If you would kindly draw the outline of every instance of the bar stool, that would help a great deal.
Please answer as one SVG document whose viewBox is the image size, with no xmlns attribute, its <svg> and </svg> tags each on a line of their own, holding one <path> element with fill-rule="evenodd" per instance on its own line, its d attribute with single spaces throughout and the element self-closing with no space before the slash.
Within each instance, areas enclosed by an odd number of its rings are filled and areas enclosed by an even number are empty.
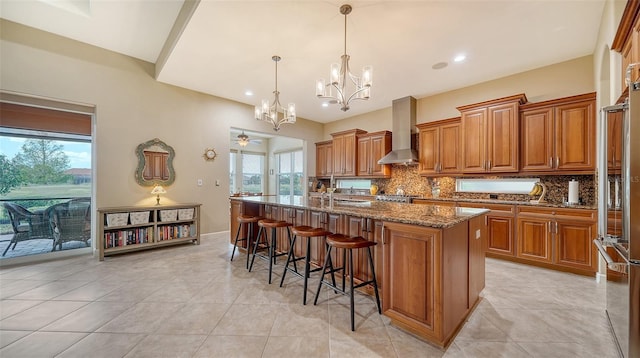
<svg viewBox="0 0 640 358">
<path fill-rule="evenodd" d="M 298 276 L 303 278 L 303 305 L 306 305 L 308 279 L 311 272 L 315 272 L 322 269 L 319 267 L 312 270 L 310 268 L 310 254 L 311 238 L 318 237 L 326 238 L 326 236 L 332 234 L 332 233 L 321 228 L 306 226 L 296 226 L 291 228 L 293 236 L 281 280 L 280 287 L 282 287 L 286 276 L 287 270 Z M 306 250 L 304 256 L 299 257 L 295 257 L 294 251 L 294 247 L 297 237 L 301 237 L 306 239 Z M 300 274 L 297 269 L 296 262 L 300 260 L 304 260 L 304 273 Z M 293 263 L 293 269 L 289 267 L 289 263 Z"/>
<path fill-rule="evenodd" d="M 275 264 L 277 257 L 286 255 L 286 253 L 276 253 L 277 228 L 286 228 L 288 238 L 290 245 L 292 240 L 290 228 L 292 224 L 288 222 L 268 219 L 260 219 L 258 223 L 259 228 L 256 240 L 254 244 L 253 252 L 250 266 L 249 267 L 249 272 L 251 272 L 256 256 L 269 261 L 269 284 L 271 284 L 273 264 Z M 268 255 L 263 255 L 257 254 L 258 251 L 262 251 L 267 249 Z M 271 228 L 270 240 L 266 231 L 266 229 Z M 262 244 L 260 243 L 261 239 L 264 239 Z"/>
<path fill-rule="evenodd" d="M 316 306 L 320 291 L 323 284 L 333 289 L 338 292 L 350 297 L 351 330 L 355 332 L 354 315 L 354 290 L 368 284 L 373 284 L 379 314 L 381 314 L 381 309 L 373 259 L 370 248 L 378 243 L 367 240 L 359 236 L 351 237 L 340 234 L 334 234 L 328 236 L 326 240 L 327 246 L 326 258 L 322 270 L 322 275 L 319 282 L 314 302 Z M 368 258 L 372 274 L 372 280 L 364 282 L 354 286 L 353 267 L 353 249 L 359 249 L 362 248 L 367 248 Z M 343 259 L 343 266 L 338 268 L 332 267 L 330 256 L 332 248 L 340 249 L 344 249 L 343 256 L 348 252 L 349 260 L 350 292 L 345 292 L 345 267 L 347 263 Z M 324 276 L 328 273 L 332 274 L 338 271 L 342 271 L 343 278 L 342 285 L 342 289 L 336 287 L 335 282 L 332 284 L 324 280 Z M 326 270 L 329 266 L 329 271 Z"/>
<path fill-rule="evenodd" d="M 246 268 L 249 269 L 249 256 L 251 240 L 254 236 L 253 235 L 253 224 L 264 218 L 257 216 L 244 215 L 240 215 L 236 218 L 239 224 L 235 239 L 234 245 L 230 261 L 233 261 L 235 251 L 239 242 L 246 242 L 247 257 L 246 258 Z M 247 236 L 243 238 L 240 238 L 240 234 L 242 229 L 243 224 L 248 224 Z"/>
</svg>

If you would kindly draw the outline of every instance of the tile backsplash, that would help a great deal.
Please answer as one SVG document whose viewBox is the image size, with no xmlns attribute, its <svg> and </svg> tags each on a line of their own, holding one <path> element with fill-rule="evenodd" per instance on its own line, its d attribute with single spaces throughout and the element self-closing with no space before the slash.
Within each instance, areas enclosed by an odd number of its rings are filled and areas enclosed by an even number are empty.
<svg viewBox="0 0 640 358">
<path fill-rule="evenodd" d="M 394 165 L 392 169 L 392 175 L 390 179 L 375 179 L 376 184 L 387 193 L 394 194 L 398 188 L 402 187 L 406 194 L 432 197 L 432 186 L 436 183 L 440 186 L 440 198 L 488 199 L 490 193 L 460 193 L 455 191 L 455 177 L 426 178 L 419 175 L 417 167 Z M 551 203 L 560 204 L 566 201 L 568 197 L 568 182 L 576 179 L 579 183 L 579 200 L 582 205 L 596 205 L 596 198 L 595 179 L 594 175 L 566 175 L 548 176 L 532 175 L 529 177 L 538 177 L 547 187 L 546 200 Z M 534 198 L 524 194 L 497 194 L 499 200 L 520 201 L 528 201 Z M 501 178 L 497 176 L 482 176 L 482 178 Z"/>
<path fill-rule="evenodd" d="M 464 193 L 455 191 L 456 177 L 448 177 L 427 178 L 420 175 L 416 166 L 393 165 L 391 178 L 387 179 L 373 179 L 372 182 L 378 185 L 379 191 L 388 194 L 395 194 L 399 188 L 404 190 L 405 194 L 421 196 L 427 198 L 432 197 L 432 186 L 437 183 L 440 188 L 439 198 L 486 199 L 490 199 L 489 193 Z M 579 200 L 581 205 L 596 205 L 595 175 L 563 175 L 549 176 L 531 175 L 528 177 L 539 178 L 547 187 L 546 200 L 550 203 L 561 204 L 567 200 L 569 181 L 576 179 L 579 183 Z M 525 194 L 497 194 L 497 200 L 520 201 L 528 201 L 535 198 Z M 503 178 L 515 176 L 479 176 L 483 178 Z"/>
</svg>

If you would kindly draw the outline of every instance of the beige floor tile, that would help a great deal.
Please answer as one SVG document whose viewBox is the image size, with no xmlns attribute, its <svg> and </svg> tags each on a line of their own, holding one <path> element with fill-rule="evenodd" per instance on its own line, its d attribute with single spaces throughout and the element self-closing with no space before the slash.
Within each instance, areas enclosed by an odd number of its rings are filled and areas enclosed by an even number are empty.
<svg viewBox="0 0 640 358">
<path fill-rule="evenodd" d="M 117 304 L 110 302 L 92 302 L 42 328 L 41 331 L 56 331 L 79 332 L 92 332 L 118 316 L 130 307 L 133 304 L 129 302 L 124 302 Z"/>
<path fill-rule="evenodd" d="M 86 336 L 86 333 L 52 332 L 35 332 L 1 349 L 0 350 L 0 356 L 6 358 L 45 357 L 52 357 L 60 353 Z"/>
<path fill-rule="evenodd" d="M 520 342 L 519 345 L 528 353 L 533 357 L 548 358 L 565 358 L 569 357 L 592 358 L 616 358 L 618 357 L 617 353 L 609 350 L 603 350 L 595 345 L 589 345 L 574 343 L 542 343 Z"/>
<path fill-rule="evenodd" d="M 0 331 L 0 348 L 4 347 L 28 335 L 32 333 L 31 331 L 15 331 L 4 330 Z"/>
<path fill-rule="evenodd" d="M 50 283 L 37 287 L 14 296 L 11 297 L 14 299 L 28 299 L 43 300 L 52 299 L 56 297 L 64 294 L 88 283 L 81 281 L 55 281 Z"/>
<path fill-rule="evenodd" d="M 55 298 L 57 300 L 93 301 L 100 298 L 123 286 L 124 283 L 116 281 L 96 281 L 77 288 Z"/>
<path fill-rule="evenodd" d="M 492 312 L 485 310 L 482 313 L 488 320 L 501 330 L 507 334 L 510 339 L 519 342 L 572 342 L 572 338 L 562 330 L 547 323 L 541 317 L 550 314 L 551 310 L 534 310 L 512 309 L 503 309 L 499 308 Z"/>
<path fill-rule="evenodd" d="M 92 333 L 87 336 L 64 351 L 55 358 L 97 357 L 102 358 L 120 358 L 125 356 L 137 344 L 146 336 L 143 334 L 132 334 Z"/>
<path fill-rule="evenodd" d="M 147 357 L 151 358 L 166 357 L 192 357 L 207 337 L 204 335 L 149 335 L 136 345 L 125 357 Z"/>
<path fill-rule="evenodd" d="M 205 282 L 173 282 L 166 284 L 143 300 L 142 302 L 185 302 L 190 300 L 195 295 L 203 289 L 208 284 Z"/>
<path fill-rule="evenodd" d="M 39 300 L 17 300 L 7 299 L 0 302 L 0 320 L 1 320 L 15 314 L 23 311 L 34 306 L 44 302 Z"/>
<path fill-rule="evenodd" d="M 275 266 L 272 285 L 267 285 L 267 264 L 257 259 L 253 272 L 247 272 L 243 254 L 230 263 L 229 233 L 220 233 L 203 240 L 201 245 L 187 245 L 109 257 L 101 263 L 91 256 L 71 258 L 26 266 L 0 268 L 0 310 L 0 341 L 5 346 L 0 355 L 23 357 L 33 353 L 62 352 L 63 357 L 106 356 L 178 356 L 182 354 L 199 357 L 325 356 L 336 357 L 434 357 L 457 358 L 561 356 L 567 354 L 615 358 L 616 350 L 604 313 L 604 286 L 591 278 L 493 259 L 487 259 L 486 271 L 487 281 L 482 300 L 447 350 L 443 351 L 391 325 L 387 317 L 378 315 L 373 297 L 356 294 L 356 332 L 350 330 L 349 299 L 323 286 L 318 306 L 312 305 L 319 274 L 313 273 L 309 283 L 308 305 L 302 306 L 302 279 L 289 274 L 284 287 L 278 287 L 284 259 Z M 56 297 L 49 301 L 12 299 L 20 295 L 24 297 Z M 51 337 L 55 339 L 53 344 L 42 343 Z"/>
<path fill-rule="evenodd" d="M 268 336 L 278 313 L 280 309 L 277 305 L 257 305 L 235 304 L 229 308 L 212 333 L 214 335 L 235 335 Z"/>
<path fill-rule="evenodd" d="M 391 357 L 396 357 L 397 355 L 390 340 L 382 338 L 377 338 L 345 337 L 331 339 L 330 345 L 330 355 L 332 358 L 355 357 L 372 357 L 382 357 L 386 358 Z"/>
<path fill-rule="evenodd" d="M 0 329 L 5 330 L 37 330 L 86 305 L 88 302 L 68 301 L 47 301 L 40 304 L 4 319 L 0 323 Z"/>
<path fill-rule="evenodd" d="M 319 337 L 329 339 L 329 315 L 327 305 L 319 306 L 310 305 L 304 306 L 300 304 L 291 304 L 282 306 L 278 313 L 270 333 L 270 337 L 279 336 L 286 336 Z"/>
<path fill-rule="evenodd" d="M 220 336 L 210 335 L 200 347 L 193 358 L 261 358 L 268 338 L 267 336 Z M 280 357 L 289 357 L 287 355 Z"/>
<path fill-rule="evenodd" d="M 465 357 L 486 358 L 530 358 L 530 355 L 515 342 L 492 342 L 460 341 L 456 341 L 456 344 Z"/>
<path fill-rule="evenodd" d="M 152 295 L 162 287 L 152 281 L 142 281 L 134 281 L 128 282 L 119 288 L 112 291 L 108 294 L 97 299 L 97 300 L 101 301 L 122 302 L 126 301 L 138 303 Z"/>
<path fill-rule="evenodd" d="M 28 280 L 12 279 L 10 280 L 2 280 L 0 283 L 0 299 L 5 299 L 17 295 L 35 288 L 39 286 L 46 285 L 51 281 L 41 280 Z"/>
<path fill-rule="evenodd" d="M 279 337 L 269 336 L 262 358 L 298 357 L 313 358 L 326 358 L 330 356 L 329 349 L 329 342 L 327 338 L 305 337 Z"/>
<path fill-rule="evenodd" d="M 442 357 L 445 353 L 445 351 L 403 331 L 400 329 L 390 325 L 386 327 L 386 328 L 396 353 L 398 357 L 403 358 L 422 357 L 437 358 Z M 451 348 L 446 351 L 454 351 Z"/>
<path fill-rule="evenodd" d="M 215 327 L 231 305 L 231 304 L 190 303 L 186 305 L 180 310 L 176 312 L 162 323 L 156 334 L 191 334 L 208 335 Z"/>
<path fill-rule="evenodd" d="M 152 333 L 161 327 L 162 322 L 175 312 L 183 307 L 184 303 L 138 303 L 128 309 L 98 329 L 97 332 L 124 333 Z"/>
</svg>

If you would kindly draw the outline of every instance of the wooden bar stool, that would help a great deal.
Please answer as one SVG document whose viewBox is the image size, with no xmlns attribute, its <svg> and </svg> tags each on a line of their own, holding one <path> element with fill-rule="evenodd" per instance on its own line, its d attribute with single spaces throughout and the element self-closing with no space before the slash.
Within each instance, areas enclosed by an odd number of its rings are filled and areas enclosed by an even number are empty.
<svg viewBox="0 0 640 358">
<path fill-rule="evenodd" d="M 271 284 L 273 264 L 276 264 L 276 257 L 286 255 L 286 253 L 276 253 L 277 233 L 277 228 L 286 228 L 288 238 L 290 245 L 292 240 L 290 228 L 292 224 L 288 222 L 268 219 L 260 219 L 258 223 L 259 228 L 256 240 L 254 244 L 253 252 L 250 266 L 249 267 L 249 271 L 251 272 L 254 262 L 256 256 L 269 261 L 269 284 Z M 265 250 L 269 251 L 267 255 L 262 255 L 256 253 L 259 251 L 263 251 Z M 266 229 L 271 228 L 270 240 L 266 231 Z M 261 238 L 263 242 L 261 244 Z"/>
<path fill-rule="evenodd" d="M 253 224 L 264 218 L 257 216 L 244 215 L 240 215 L 236 218 L 239 224 L 235 239 L 234 245 L 230 261 L 233 261 L 235 251 L 239 242 L 246 242 L 247 257 L 246 258 L 246 268 L 249 269 L 249 256 L 251 241 L 254 238 L 253 233 Z M 242 229 L 243 224 L 248 224 L 247 235 L 245 238 L 240 238 L 240 234 Z"/>
<path fill-rule="evenodd" d="M 318 268 L 311 270 L 310 267 L 311 238 L 324 238 L 332 233 L 323 229 L 309 226 L 296 226 L 291 228 L 293 236 L 281 280 L 280 287 L 283 285 L 287 271 L 289 271 L 298 276 L 303 278 L 303 305 L 306 305 L 307 289 L 308 278 L 309 278 L 311 272 L 319 271 L 322 268 Z M 306 248 L 304 256 L 299 257 L 295 257 L 294 251 L 294 247 L 297 237 L 301 237 L 306 239 Z M 299 274 L 296 264 L 298 260 L 304 260 L 304 270 L 303 274 Z M 293 263 L 293 268 L 288 267 L 290 263 Z"/>
<path fill-rule="evenodd" d="M 333 289 L 338 292 L 350 296 L 351 331 L 355 331 L 354 316 L 354 295 L 355 289 L 369 284 L 373 284 L 379 314 L 381 314 L 381 309 L 373 259 L 370 247 L 377 245 L 377 243 L 367 240 L 359 236 L 351 237 L 340 234 L 334 234 L 328 236 L 326 240 L 327 246 L 326 258 L 322 270 L 322 275 L 319 282 L 314 302 L 316 306 L 320 291 L 323 284 Z M 367 248 L 368 258 L 372 274 L 372 280 L 364 282 L 354 286 L 353 267 L 353 249 Z M 345 292 L 345 267 L 347 263 L 343 259 L 343 266 L 338 268 L 332 267 L 330 256 L 332 248 L 343 249 L 345 255 L 348 251 L 349 262 L 350 292 Z M 324 276 L 328 273 L 333 273 L 337 271 L 342 271 L 343 277 L 342 289 L 336 287 L 335 282 L 331 283 L 324 280 Z"/>
</svg>

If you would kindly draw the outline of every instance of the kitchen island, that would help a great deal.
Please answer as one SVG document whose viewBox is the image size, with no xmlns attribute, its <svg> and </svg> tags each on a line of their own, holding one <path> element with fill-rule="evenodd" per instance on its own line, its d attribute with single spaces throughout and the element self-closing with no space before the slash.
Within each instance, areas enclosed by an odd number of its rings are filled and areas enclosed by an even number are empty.
<svg viewBox="0 0 640 358">
<path fill-rule="evenodd" d="M 283 196 L 260 196 L 256 197 L 231 197 L 231 224 L 230 239 L 233 244 L 238 225 L 236 218 L 240 214 L 261 216 L 266 218 L 289 221 L 294 225 L 307 225 L 324 228 L 330 232 L 363 237 L 379 244 L 374 247 L 374 264 L 381 293 L 383 314 L 390 318 L 393 324 L 414 334 L 442 348 L 447 347 L 479 301 L 484 284 L 484 244 L 486 237 L 485 209 L 463 208 L 368 201 L 333 201 Z M 354 276 L 357 281 L 370 280 L 371 273 L 363 252 L 354 258 Z M 325 252 L 324 243 L 314 239 L 311 249 L 311 261 L 318 266 L 323 262 Z M 287 250 L 289 245 L 286 236 L 279 233 L 278 250 Z M 301 242 L 296 242 L 295 253 L 299 256 L 305 255 Z M 342 266 L 341 254 L 331 258 L 336 265 Z"/>
</svg>

